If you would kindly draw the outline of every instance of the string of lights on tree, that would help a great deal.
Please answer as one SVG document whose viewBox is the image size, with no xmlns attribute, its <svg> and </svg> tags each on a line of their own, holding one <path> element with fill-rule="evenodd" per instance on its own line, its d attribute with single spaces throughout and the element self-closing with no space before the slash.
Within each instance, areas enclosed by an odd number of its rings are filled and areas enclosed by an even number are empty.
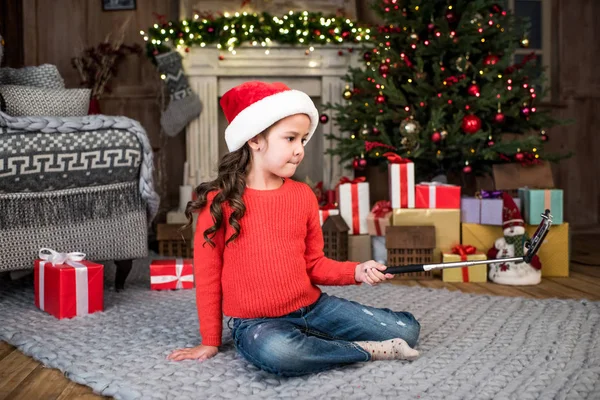
<svg viewBox="0 0 600 400">
<path fill-rule="evenodd" d="M 343 132 L 350 132 L 350 136 L 340 137 L 329 134 L 330 139 L 340 142 L 327 153 L 339 155 L 343 161 L 351 161 L 354 169 L 363 169 L 370 160 L 384 159 L 383 153 L 391 150 L 414 161 L 420 170 L 435 173 L 460 170 L 464 173 L 489 171 L 494 162 L 515 162 L 530 164 L 563 157 L 540 152 L 548 138 L 546 128 L 559 123 L 546 112 L 538 109 L 535 100 L 541 95 L 535 87 L 543 84 L 543 75 L 537 73 L 536 56 L 532 53 L 516 64 L 512 60 L 515 47 L 528 47 L 527 24 L 518 24 L 515 17 L 490 0 L 462 1 L 460 10 L 451 2 L 404 1 L 404 8 L 395 0 L 382 0 L 379 12 L 385 22 L 372 36 L 373 48 L 363 53 L 364 68 L 353 68 L 348 75 L 343 104 L 326 105 L 327 109 L 336 110 L 335 119 Z M 505 133 L 521 134 L 539 132 L 532 136 L 521 135 L 518 140 L 501 140 Z"/>
<path fill-rule="evenodd" d="M 157 22 L 147 31 L 140 32 L 146 42 L 147 54 L 151 56 L 177 49 L 189 52 L 190 48 L 214 45 L 219 49 L 228 50 L 232 55 L 236 55 L 236 48 L 244 44 L 265 48 L 265 54 L 269 54 L 268 47 L 275 43 L 302 46 L 307 46 L 307 53 L 314 50 L 313 45 L 339 45 L 360 43 L 371 39 L 369 28 L 360 26 L 356 22 L 341 16 L 327 16 L 322 13 L 305 11 L 299 12 L 290 11 L 285 15 L 275 16 L 265 12 L 259 13 L 237 12 L 233 14 L 225 13 L 216 17 L 211 14 L 196 13 L 193 18 L 176 21 L 167 21 L 164 16 L 156 14 Z"/>
</svg>

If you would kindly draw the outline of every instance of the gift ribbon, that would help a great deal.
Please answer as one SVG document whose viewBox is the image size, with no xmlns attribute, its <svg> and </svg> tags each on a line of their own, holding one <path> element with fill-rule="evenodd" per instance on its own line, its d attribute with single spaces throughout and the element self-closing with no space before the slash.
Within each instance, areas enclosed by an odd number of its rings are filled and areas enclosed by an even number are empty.
<svg viewBox="0 0 600 400">
<path fill-rule="evenodd" d="M 481 199 L 497 199 L 502 198 L 502 191 L 495 191 L 479 190 L 475 195 L 476 198 Z"/>
<path fill-rule="evenodd" d="M 382 155 L 387 158 L 389 163 L 392 164 L 409 164 L 413 162 L 409 159 L 403 158 L 397 154 L 392 152 L 387 152 Z"/>
<path fill-rule="evenodd" d="M 325 222 L 330 215 L 330 211 L 336 209 L 335 205 L 331 203 L 328 203 L 324 205 L 319 207 L 320 213 L 320 225 L 322 226 L 324 222 Z"/>
<path fill-rule="evenodd" d="M 160 284 L 172 282 L 177 281 L 176 285 L 176 289 L 183 289 L 183 282 L 193 282 L 193 274 L 182 275 L 184 264 L 183 258 L 176 258 L 176 263 L 175 267 L 176 275 L 169 275 L 151 276 L 151 284 Z"/>
<path fill-rule="evenodd" d="M 470 245 L 466 245 L 460 244 L 462 245 L 457 245 L 452 248 L 452 253 L 460 255 L 462 261 L 467 261 L 467 257 L 471 254 L 475 254 L 477 250 L 474 246 Z M 463 278 L 463 282 L 469 282 L 469 276 L 468 267 L 462 267 L 461 269 Z"/>
<path fill-rule="evenodd" d="M 551 209 L 551 190 L 544 190 L 544 210 L 549 209 Z"/>
<path fill-rule="evenodd" d="M 46 264 L 50 263 L 55 266 L 63 264 L 67 264 L 75 269 L 76 315 L 79 316 L 89 314 L 88 275 L 88 270 L 86 266 L 79 262 L 85 260 L 85 254 L 80 252 L 60 253 L 48 248 L 41 248 L 38 255 L 41 260 L 39 266 L 39 305 L 41 310 L 45 310 L 45 272 Z"/>
<path fill-rule="evenodd" d="M 387 214 L 393 211 L 391 206 L 391 202 L 386 200 L 381 200 L 376 202 L 373 207 L 371 211 L 374 217 L 374 224 L 377 237 L 378 236 L 383 236 L 383 230 L 381 224 L 381 219 L 385 218 Z"/>
</svg>

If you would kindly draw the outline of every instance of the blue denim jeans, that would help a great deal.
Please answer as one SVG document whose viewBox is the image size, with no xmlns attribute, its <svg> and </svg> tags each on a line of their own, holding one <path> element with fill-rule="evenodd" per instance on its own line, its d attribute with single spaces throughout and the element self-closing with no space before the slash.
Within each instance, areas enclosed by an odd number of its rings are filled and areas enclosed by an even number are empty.
<svg viewBox="0 0 600 400">
<path fill-rule="evenodd" d="M 322 371 L 354 362 L 369 361 L 371 357 L 369 353 L 352 342 L 361 341 L 382 341 L 395 338 L 402 338 L 413 348 L 417 343 L 420 331 L 420 324 L 410 312 L 396 312 L 389 309 L 369 307 L 358 303 L 322 293 L 319 299 L 314 303 L 281 317 L 247 319 L 233 318 L 232 336 L 237 351 L 246 359 L 262 370 L 282 376 L 298 376 Z"/>
</svg>

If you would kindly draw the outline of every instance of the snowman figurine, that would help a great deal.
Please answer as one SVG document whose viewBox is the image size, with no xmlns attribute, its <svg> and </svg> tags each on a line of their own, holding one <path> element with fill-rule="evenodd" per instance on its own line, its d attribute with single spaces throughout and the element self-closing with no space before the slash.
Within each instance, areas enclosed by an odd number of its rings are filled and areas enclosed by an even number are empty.
<svg viewBox="0 0 600 400">
<path fill-rule="evenodd" d="M 525 231 L 524 222 L 520 212 L 513 199 L 507 193 L 503 193 L 503 229 L 504 237 L 497 239 L 493 247 L 487 253 L 488 259 L 494 259 L 520 257 L 524 255 L 526 250 L 525 243 L 529 238 Z M 490 264 L 489 279 L 495 283 L 506 285 L 535 285 L 540 283 L 541 279 L 541 264 L 538 256 L 536 255 L 532 258 L 531 263 L 521 262 L 502 262 Z"/>
</svg>

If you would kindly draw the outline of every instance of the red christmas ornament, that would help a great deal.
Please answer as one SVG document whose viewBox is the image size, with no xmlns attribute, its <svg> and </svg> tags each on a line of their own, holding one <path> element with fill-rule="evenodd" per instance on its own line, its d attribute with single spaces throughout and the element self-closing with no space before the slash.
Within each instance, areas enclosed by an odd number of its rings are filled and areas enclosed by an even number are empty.
<svg viewBox="0 0 600 400">
<path fill-rule="evenodd" d="M 493 140 L 489 140 L 487 144 L 490 148 L 491 147 L 494 145 L 494 141 Z"/>
<path fill-rule="evenodd" d="M 226 58 L 222 55 L 219 55 L 219 60 L 223 60 Z"/>
<path fill-rule="evenodd" d="M 480 118 L 474 115 L 467 115 L 463 117 L 461 127 L 464 132 L 468 134 L 473 134 L 477 132 L 481 127 L 481 122 Z"/>
<path fill-rule="evenodd" d="M 521 152 L 515 154 L 515 158 L 517 161 L 521 161 L 525 158 L 524 157 L 523 153 L 519 153 Z"/>
<path fill-rule="evenodd" d="M 541 138 L 542 141 L 547 142 L 549 139 L 547 135 L 543 134 L 542 134 L 540 138 Z"/>
<path fill-rule="evenodd" d="M 495 65 L 499 60 L 499 56 L 490 54 L 484 58 L 484 64 L 487 66 L 491 65 Z"/>
<path fill-rule="evenodd" d="M 472 169 L 471 166 L 467 165 L 468 166 L 463 167 L 463 172 L 466 173 L 471 173 Z"/>
<path fill-rule="evenodd" d="M 521 112 L 521 113 L 524 117 L 528 117 L 530 113 L 530 108 L 528 107 L 523 107 L 520 112 Z"/>
<path fill-rule="evenodd" d="M 381 132 L 380 131 L 377 127 L 373 127 L 372 129 L 372 133 L 374 136 L 378 136 Z"/>
<path fill-rule="evenodd" d="M 467 91 L 469 95 L 474 96 L 478 96 L 480 93 L 480 89 L 478 85 L 476 84 L 472 84 L 468 87 Z"/>
<path fill-rule="evenodd" d="M 448 22 L 448 23 L 453 24 L 456 22 L 457 22 L 458 18 L 455 12 L 451 10 L 447 10 L 445 17 Z"/>
<path fill-rule="evenodd" d="M 368 62 L 371 61 L 372 57 L 372 53 L 367 51 L 363 55 L 363 59 Z"/>
<path fill-rule="evenodd" d="M 433 31 L 435 28 L 435 24 L 431 23 L 429 23 L 428 26 L 427 25 L 429 31 Z"/>
<path fill-rule="evenodd" d="M 383 75 L 388 73 L 390 68 L 389 65 L 385 64 L 381 64 L 379 67 L 379 72 L 382 76 Z"/>
<path fill-rule="evenodd" d="M 364 170 L 366 167 L 366 159 L 357 157 L 353 160 L 353 169 L 358 170 Z"/>
<path fill-rule="evenodd" d="M 214 32 L 214 28 L 212 27 L 210 27 L 206 30 L 210 33 L 213 33 Z"/>
<path fill-rule="evenodd" d="M 495 115 L 494 120 L 495 122 L 499 124 L 502 124 L 505 120 L 505 115 L 503 113 L 499 112 Z"/>
<path fill-rule="evenodd" d="M 326 124 L 329 120 L 329 118 L 327 114 L 321 114 L 319 118 L 319 119 L 322 124 Z"/>
<path fill-rule="evenodd" d="M 500 13 L 502 12 L 502 8 L 501 6 L 497 4 L 493 4 L 490 9 L 494 13 Z"/>
<path fill-rule="evenodd" d="M 320 36 L 321 35 L 321 31 L 317 29 L 315 31 L 314 29 L 314 33 L 316 36 Z"/>
<path fill-rule="evenodd" d="M 441 134 L 438 132 L 434 132 L 431 136 L 431 138 L 432 142 L 437 143 L 441 140 Z"/>
<path fill-rule="evenodd" d="M 186 53 L 189 53 L 190 52 L 190 48 L 188 47 L 186 47 L 185 50 Z"/>
<path fill-rule="evenodd" d="M 375 100 L 377 104 L 381 104 L 385 103 L 386 99 L 385 96 L 381 95 L 378 95 Z"/>
</svg>

